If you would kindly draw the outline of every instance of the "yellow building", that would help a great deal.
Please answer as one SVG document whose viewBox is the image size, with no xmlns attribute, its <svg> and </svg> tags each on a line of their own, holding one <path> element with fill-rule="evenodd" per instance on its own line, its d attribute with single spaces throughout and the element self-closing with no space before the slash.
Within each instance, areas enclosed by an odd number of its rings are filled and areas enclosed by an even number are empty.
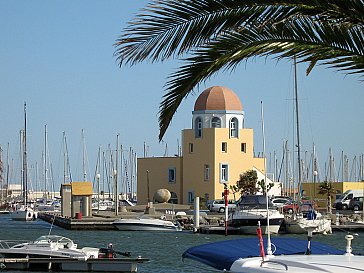
<svg viewBox="0 0 364 273">
<path fill-rule="evenodd" d="M 307 183 L 302 183 L 302 188 L 304 196 L 305 197 L 309 199 L 315 200 L 319 207 L 326 207 L 327 205 L 327 195 L 319 193 L 320 189 L 320 187 L 319 189 L 320 183 L 309 182 Z M 346 182 L 332 182 L 333 188 L 335 193 L 331 194 L 332 203 L 343 193 L 349 190 L 362 190 L 364 195 L 364 181 L 350 182 L 344 181 Z"/>
<path fill-rule="evenodd" d="M 214 86 L 203 91 L 197 99 L 192 114 L 192 129 L 182 129 L 182 156 L 178 157 L 138 158 L 138 167 L 137 172 L 138 178 L 137 195 L 139 204 L 146 204 L 148 200 L 153 201 L 153 195 L 158 189 L 165 188 L 171 192 L 173 202 L 181 204 L 192 204 L 196 196 L 205 199 L 221 199 L 225 184 L 234 186 L 239 179 L 240 174 L 253 169 L 261 176 L 265 174 L 264 165 L 264 158 L 254 157 L 254 150 L 253 129 L 244 128 L 244 114 L 241 102 L 236 94 L 228 88 L 220 86 Z M 233 195 L 230 193 L 229 199 L 233 199 Z"/>
</svg>

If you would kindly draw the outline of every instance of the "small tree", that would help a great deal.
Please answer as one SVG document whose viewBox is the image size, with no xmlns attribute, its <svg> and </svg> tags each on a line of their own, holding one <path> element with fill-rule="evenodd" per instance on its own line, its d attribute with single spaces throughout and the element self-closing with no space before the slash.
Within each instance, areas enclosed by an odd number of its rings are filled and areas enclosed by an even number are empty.
<svg viewBox="0 0 364 273">
<path fill-rule="evenodd" d="M 232 193 L 234 197 L 234 201 L 236 201 L 236 193 L 237 193 L 241 190 L 236 186 L 238 185 L 230 185 L 230 188 L 229 186 L 231 193 Z"/>
<path fill-rule="evenodd" d="M 258 178 L 257 176 L 257 172 L 254 170 L 250 170 L 242 174 L 240 174 L 240 178 L 237 182 L 237 187 L 242 195 L 247 194 L 251 195 L 255 195 L 259 190 L 260 189 L 256 187 Z"/>
<path fill-rule="evenodd" d="M 257 184 L 261 189 L 264 196 L 266 193 L 266 188 L 267 188 L 267 192 L 271 191 L 270 190 L 274 185 L 274 183 L 270 182 L 272 183 L 268 183 L 267 187 L 266 186 L 264 180 L 263 178 L 260 182 L 259 180 Z"/>
<path fill-rule="evenodd" d="M 327 199 L 327 212 L 330 214 L 332 214 L 332 194 L 335 194 L 335 189 L 332 182 L 328 182 L 326 181 L 321 183 L 320 182 L 319 189 L 319 194 L 321 194 L 326 195 Z"/>
</svg>

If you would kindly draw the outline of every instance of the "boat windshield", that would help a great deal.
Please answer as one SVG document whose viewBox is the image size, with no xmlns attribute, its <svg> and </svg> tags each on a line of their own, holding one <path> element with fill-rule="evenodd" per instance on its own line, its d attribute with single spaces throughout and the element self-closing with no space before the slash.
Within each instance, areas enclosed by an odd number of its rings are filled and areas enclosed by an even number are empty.
<svg viewBox="0 0 364 273">
<path fill-rule="evenodd" d="M 237 203 L 238 203 L 241 208 L 246 209 L 252 209 L 257 208 L 262 209 L 266 209 L 267 201 L 266 196 L 260 195 L 245 195 L 247 196 L 242 196 Z M 270 208 L 273 207 L 272 201 L 268 200 L 269 203 L 268 204 Z"/>
<path fill-rule="evenodd" d="M 42 236 L 37 239 L 36 239 L 34 243 L 56 243 L 63 244 L 72 243 L 74 242 L 70 239 L 62 236 L 54 235 L 44 235 L 46 236 Z"/>
</svg>

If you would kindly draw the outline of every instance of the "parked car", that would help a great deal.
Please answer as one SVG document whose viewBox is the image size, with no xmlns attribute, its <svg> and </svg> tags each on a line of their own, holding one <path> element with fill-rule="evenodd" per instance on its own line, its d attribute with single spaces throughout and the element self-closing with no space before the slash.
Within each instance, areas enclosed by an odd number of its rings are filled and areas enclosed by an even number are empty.
<svg viewBox="0 0 364 273">
<path fill-rule="evenodd" d="M 303 201 L 299 202 L 294 201 L 289 204 L 283 206 L 283 212 L 286 213 L 292 214 L 295 211 L 300 211 L 304 213 L 304 214 L 315 209 L 316 208 L 316 204 L 314 202 L 307 200 L 301 200 Z"/>
<path fill-rule="evenodd" d="M 214 200 L 210 203 L 208 205 L 208 209 L 211 211 L 219 212 L 221 213 L 225 212 L 225 200 L 219 199 L 221 200 Z M 228 208 L 229 210 L 234 209 L 236 209 L 236 205 L 234 201 L 232 200 L 228 200 Z"/>
<path fill-rule="evenodd" d="M 349 208 L 349 204 L 352 199 L 356 197 L 360 197 L 363 196 L 363 190 L 347 190 L 347 191 L 340 195 L 334 202 L 333 207 L 337 209 L 338 210 L 345 210 Z"/>
<path fill-rule="evenodd" d="M 355 197 L 351 199 L 349 203 L 349 209 L 356 211 L 363 210 L 363 197 Z"/>
<path fill-rule="evenodd" d="M 271 200 L 274 207 L 280 208 L 291 203 L 292 202 L 291 198 L 282 196 L 278 196 L 280 197 L 273 197 Z"/>
</svg>

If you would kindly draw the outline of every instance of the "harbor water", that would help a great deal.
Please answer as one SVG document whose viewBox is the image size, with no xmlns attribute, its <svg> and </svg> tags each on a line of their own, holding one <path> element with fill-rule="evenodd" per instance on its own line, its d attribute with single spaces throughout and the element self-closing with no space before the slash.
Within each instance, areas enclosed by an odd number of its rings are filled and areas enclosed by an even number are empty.
<svg viewBox="0 0 364 273">
<path fill-rule="evenodd" d="M 134 256 L 140 256 L 151 259 L 148 263 L 139 264 L 138 268 L 138 272 L 145 273 L 167 273 L 192 272 L 196 273 L 217 272 L 216 270 L 198 263 L 188 260 L 182 261 L 181 256 L 184 251 L 192 246 L 218 241 L 245 237 L 245 235 L 230 235 L 226 237 L 224 235 L 191 233 L 190 231 L 176 232 L 137 232 L 115 231 L 73 231 L 64 229 L 50 224 L 39 219 L 32 222 L 13 221 L 8 215 L 0 215 L 0 239 L 5 240 L 33 240 L 43 235 L 51 234 L 64 236 L 70 238 L 81 247 L 87 246 L 100 248 L 105 247 L 108 243 L 112 243 L 115 249 L 122 252 L 129 251 Z M 330 235 L 314 235 L 313 240 L 319 241 L 344 250 L 346 246 L 345 236 L 347 232 L 336 231 Z M 353 252 L 364 254 L 364 232 L 354 233 L 354 239 L 352 243 Z M 287 236 L 305 239 L 305 235 L 284 235 L 271 236 Z M 14 272 L 25 272 L 23 271 L 11 271 Z"/>
</svg>

